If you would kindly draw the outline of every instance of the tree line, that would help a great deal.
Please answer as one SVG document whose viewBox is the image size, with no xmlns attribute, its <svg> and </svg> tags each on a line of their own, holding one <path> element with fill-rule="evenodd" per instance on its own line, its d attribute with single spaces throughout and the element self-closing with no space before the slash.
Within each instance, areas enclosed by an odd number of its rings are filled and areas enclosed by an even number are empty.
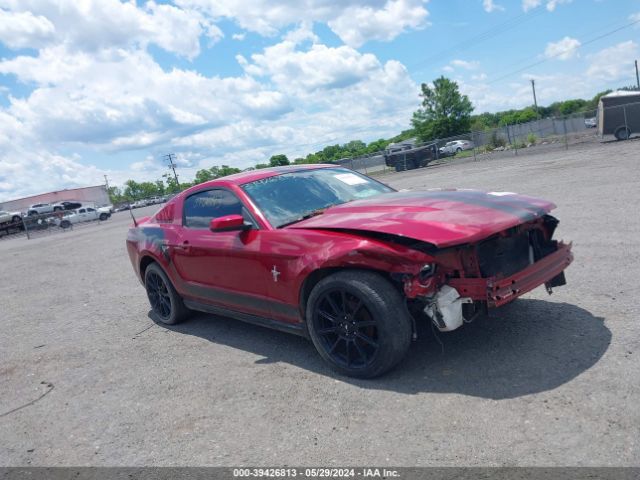
<svg viewBox="0 0 640 480">
<path fill-rule="evenodd" d="M 611 90 L 600 92 L 591 99 L 572 99 L 553 103 L 547 106 L 540 106 L 536 109 L 532 106 L 493 113 L 486 112 L 473 115 L 474 108 L 468 96 L 461 94 L 457 83 L 441 75 L 430 84 L 422 83 L 419 95 L 422 99 L 420 108 L 412 115 L 410 128 L 389 139 L 381 138 L 368 143 L 358 140 L 353 140 L 344 144 L 329 145 L 318 151 L 290 160 L 284 153 L 271 156 L 268 163 L 260 163 L 245 170 L 300 164 L 334 163 L 341 159 L 362 156 L 382 151 L 390 144 L 413 138 L 424 141 L 450 137 L 476 131 L 488 130 L 503 126 L 527 122 L 540 118 L 555 116 L 563 116 L 581 112 L 595 111 L 601 96 L 611 92 Z M 176 183 L 176 178 L 167 173 L 162 178 L 152 182 L 137 182 L 133 180 L 126 181 L 123 187 L 109 187 L 109 193 L 112 203 L 117 204 L 129 203 L 139 199 L 176 193 L 194 185 L 243 171 L 237 168 L 226 165 L 197 170 L 193 181 Z"/>
</svg>

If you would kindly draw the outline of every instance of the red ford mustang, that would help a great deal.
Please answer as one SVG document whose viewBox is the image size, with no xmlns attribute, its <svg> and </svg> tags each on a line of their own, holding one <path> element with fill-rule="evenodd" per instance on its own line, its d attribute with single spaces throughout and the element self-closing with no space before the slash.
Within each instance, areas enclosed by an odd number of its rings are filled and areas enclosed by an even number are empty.
<svg viewBox="0 0 640 480">
<path fill-rule="evenodd" d="M 571 246 L 552 239 L 558 221 L 548 213 L 555 206 L 547 201 L 505 192 L 484 192 L 469 190 L 443 190 L 400 192 L 358 173 L 326 164 L 268 169 L 242 173 L 197 185 L 176 196 L 152 217 L 141 219 L 128 232 L 127 247 L 134 270 L 146 289 L 153 313 L 159 321 L 172 325 L 188 317 L 190 309 L 218 314 L 308 336 L 322 357 L 338 372 L 356 377 L 374 377 L 389 370 L 403 359 L 415 334 L 417 321 L 432 321 L 441 332 L 456 329 L 489 308 L 498 307 L 543 284 L 548 289 L 565 284 L 564 269 L 572 262 Z"/>
</svg>

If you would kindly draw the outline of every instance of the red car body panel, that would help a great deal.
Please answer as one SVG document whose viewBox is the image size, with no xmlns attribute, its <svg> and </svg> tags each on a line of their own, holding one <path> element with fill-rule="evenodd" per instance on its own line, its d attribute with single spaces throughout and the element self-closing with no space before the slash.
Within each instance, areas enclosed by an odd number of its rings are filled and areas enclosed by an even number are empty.
<svg viewBox="0 0 640 480">
<path fill-rule="evenodd" d="M 272 319 L 283 324 L 298 326 L 303 325 L 305 284 L 314 273 L 337 268 L 362 268 L 386 272 L 401 284 L 408 299 L 428 294 L 445 282 L 458 282 L 454 288 L 467 288 L 466 296 L 498 306 L 554 278 L 571 262 L 570 246 L 560 245 L 556 253 L 534 263 L 514 276 L 495 275 L 481 279 L 472 259 L 476 243 L 500 235 L 510 228 L 541 228 L 544 216 L 554 207 L 552 203 L 526 196 L 493 194 L 474 191 L 435 191 L 385 194 L 332 207 L 320 215 L 280 229 L 274 229 L 241 187 L 245 183 L 296 170 L 297 168 L 264 169 L 235 175 L 195 186 L 175 197 L 152 217 L 139 220 L 137 225 L 128 231 L 127 248 L 135 272 L 142 282 L 144 269 L 151 260 L 159 263 L 185 301 L 251 316 Z M 225 189 L 234 193 L 254 219 L 258 228 L 242 231 L 213 232 L 182 227 L 183 200 L 192 193 L 215 188 Z M 443 266 L 440 273 L 427 280 L 419 278 L 419 273 L 424 266 L 435 262 Z M 312 165 L 298 169 L 336 167 Z M 454 270 L 463 278 L 448 278 Z M 518 288 L 507 291 L 514 281 Z M 418 248 L 411 243 L 417 243 L 426 248 Z"/>
<path fill-rule="evenodd" d="M 515 194 L 489 193 L 471 190 L 433 190 L 418 192 L 399 192 L 380 195 L 372 198 L 350 202 L 327 209 L 323 214 L 289 226 L 294 229 L 316 228 L 373 231 L 408 237 L 431 243 L 438 247 L 447 247 L 458 244 L 474 242 L 488 237 L 496 233 L 542 216 L 555 208 L 554 204 L 540 199 Z"/>
</svg>

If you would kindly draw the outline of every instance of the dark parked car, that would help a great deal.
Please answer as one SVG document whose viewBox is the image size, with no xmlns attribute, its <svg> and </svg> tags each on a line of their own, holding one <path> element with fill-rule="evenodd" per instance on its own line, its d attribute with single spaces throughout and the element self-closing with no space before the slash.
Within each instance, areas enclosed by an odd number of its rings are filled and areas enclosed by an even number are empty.
<svg viewBox="0 0 640 480">
<path fill-rule="evenodd" d="M 440 190 L 402 193 L 359 173 L 329 165 L 313 165 L 265 169 L 242 173 L 199 184 L 179 194 L 151 217 L 142 218 L 129 230 L 126 243 L 133 269 L 145 288 L 155 319 L 166 324 L 181 322 L 193 310 L 223 315 L 309 337 L 324 360 L 340 373 L 358 377 L 372 377 L 383 374 L 402 360 L 417 334 L 416 322 L 431 322 L 441 331 L 455 330 L 489 308 L 500 307 L 543 284 L 548 289 L 565 284 L 564 271 L 572 260 L 571 245 L 552 239 L 558 220 L 548 214 L 556 205 L 540 199 L 503 192 Z"/>
<path fill-rule="evenodd" d="M 82 203 L 75 201 L 63 201 L 57 203 L 53 205 L 53 211 L 72 210 L 74 210 L 82 207 Z"/>
<path fill-rule="evenodd" d="M 437 158 L 437 148 L 435 143 L 433 144 L 417 146 L 411 141 L 394 144 L 390 144 L 384 152 L 385 164 L 389 167 L 393 168 L 397 171 L 401 171 L 410 170 L 427 166 L 432 161 Z"/>
</svg>

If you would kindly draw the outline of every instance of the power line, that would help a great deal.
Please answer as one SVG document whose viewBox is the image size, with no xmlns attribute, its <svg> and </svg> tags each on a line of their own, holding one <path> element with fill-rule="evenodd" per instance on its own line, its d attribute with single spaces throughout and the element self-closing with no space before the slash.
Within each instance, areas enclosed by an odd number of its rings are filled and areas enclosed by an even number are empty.
<svg viewBox="0 0 640 480">
<path fill-rule="evenodd" d="M 409 67 L 423 66 L 432 63 L 439 62 L 448 57 L 452 53 L 457 52 L 476 45 L 482 42 L 490 39 L 514 28 L 530 20 L 544 12 L 543 4 L 537 7 L 492 27 L 477 35 L 468 38 L 452 46 L 415 63 L 406 65 Z"/>
<path fill-rule="evenodd" d="M 572 51 L 595 42 L 634 25 L 640 23 L 640 19 L 626 24 L 622 26 L 595 37 L 580 44 L 556 53 L 536 62 L 535 62 L 496 78 L 486 83 L 489 85 L 493 84 L 518 73 L 520 73 L 531 68 L 539 65 L 559 56 L 564 55 Z"/>
</svg>

